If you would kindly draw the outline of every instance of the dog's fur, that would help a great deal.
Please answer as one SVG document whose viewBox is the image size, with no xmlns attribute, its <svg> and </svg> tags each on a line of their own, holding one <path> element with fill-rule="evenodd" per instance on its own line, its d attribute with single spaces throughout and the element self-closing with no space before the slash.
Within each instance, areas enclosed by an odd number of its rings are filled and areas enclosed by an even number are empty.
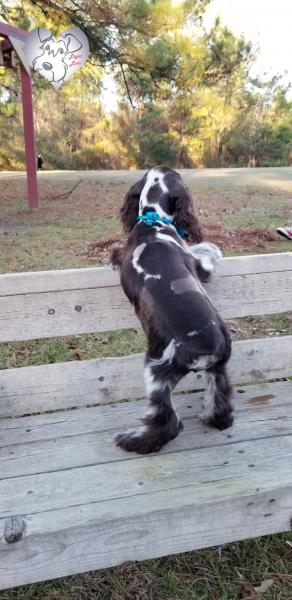
<svg viewBox="0 0 292 600">
<path fill-rule="evenodd" d="M 200 243 L 202 238 L 199 222 L 193 210 L 191 194 L 178 173 L 165 167 L 156 167 L 148 172 L 139 182 L 132 186 L 125 198 L 121 213 L 124 230 L 129 233 L 127 244 L 112 251 L 112 264 L 120 268 L 122 286 L 128 298 L 133 305 L 148 338 L 148 347 L 145 359 L 145 384 L 149 407 L 142 426 L 119 434 L 116 439 L 118 445 L 127 450 L 144 454 L 157 451 L 170 440 L 176 437 L 183 424 L 172 404 L 171 392 L 180 379 L 190 371 L 206 370 L 208 379 L 208 387 L 204 409 L 201 416 L 204 421 L 220 429 L 228 428 L 233 422 L 231 399 L 231 389 L 226 372 L 226 364 L 231 354 L 231 342 L 227 328 L 211 302 L 201 282 L 207 280 L 221 255 L 216 245 L 206 242 Z M 137 222 L 137 217 L 154 211 L 161 217 L 166 217 L 172 221 L 170 225 L 158 220 L 151 226 L 142 221 Z M 185 228 L 187 239 L 196 245 L 188 246 L 177 233 L 176 226 Z"/>
</svg>

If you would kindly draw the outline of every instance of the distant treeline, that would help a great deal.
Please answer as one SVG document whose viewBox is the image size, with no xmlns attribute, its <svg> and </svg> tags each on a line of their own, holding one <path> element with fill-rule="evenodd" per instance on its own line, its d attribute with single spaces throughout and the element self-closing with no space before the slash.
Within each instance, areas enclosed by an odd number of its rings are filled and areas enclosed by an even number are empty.
<svg viewBox="0 0 292 600">
<path fill-rule="evenodd" d="M 80 10 L 76 10 L 77 0 L 64 0 L 62 10 L 57 0 L 49 0 L 46 12 L 42 0 L 23 0 L 20 7 L 8 7 L 0 0 L 0 13 L 11 23 L 29 30 L 38 25 L 60 32 L 70 24 L 79 26 L 88 35 L 92 52 L 90 62 L 57 92 L 37 74 L 33 74 L 37 151 L 43 154 L 46 168 L 69 169 L 96 169 L 145 168 L 158 163 L 175 167 L 276 166 L 292 164 L 292 102 L 288 102 L 289 90 L 283 88 L 280 78 L 276 76 L 271 81 L 251 80 L 249 73 L 255 51 L 242 37 L 238 38 L 217 21 L 211 31 L 205 32 L 201 19 L 209 0 L 186 0 L 175 7 L 170 0 L 108 0 L 99 4 L 94 0 L 80 3 Z M 0 69 L 0 169 L 18 169 L 24 167 L 23 132 L 19 76 L 17 71 Z M 119 99 L 118 109 L 110 114 L 100 101 L 105 72 L 110 72 L 114 78 Z"/>
</svg>

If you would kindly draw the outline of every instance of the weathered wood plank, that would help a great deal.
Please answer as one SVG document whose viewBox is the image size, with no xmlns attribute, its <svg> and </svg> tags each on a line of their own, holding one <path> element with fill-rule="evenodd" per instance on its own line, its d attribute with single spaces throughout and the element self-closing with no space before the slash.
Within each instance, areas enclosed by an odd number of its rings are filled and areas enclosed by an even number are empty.
<svg viewBox="0 0 292 600">
<path fill-rule="evenodd" d="M 1 437 L 5 434 L 15 436 L 14 443 L 25 441 L 35 435 L 32 439 L 43 439 L 39 433 L 44 427 L 53 425 L 55 429 L 59 424 L 65 425 L 69 422 L 83 422 L 95 420 L 98 431 L 111 428 L 108 422 L 121 424 L 120 416 L 115 416 L 121 409 L 123 416 L 123 422 L 128 422 L 130 416 L 134 415 L 136 411 L 143 412 L 147 405 L 145 399 L 87 408 L 80 408 L 72 410 L 64 410 L 14 419 L 0 419 L 0 426 L 1 440 L 5 439 L 5 444 L 9 443 L 8 439 Z M 237 411 L 248 411 L 252 408 L 258 413 L 267 406 L 271 408 L 284 411 L 291 406 L 292 387 L 292 381 L 282 381 L 276 382 L 234 387 L 233 394 L 233 402 Z M 199 392 L 178 394 L 174 396 L 174 402 L 182 417 L 188 417 L 190 412 L 195 416 L 200 412 L 201 402 L 204 398 L 204 391 Z M 23 431 L 31 435 L 19 439 Z"/>
<path fill-rule="evenodd" d="M 27 515 L 23 540 L 12 547 L 0 542 L 0 588 L 7 588 L 19 585 L 117 565 L 127 561 L 143 560 L 235 541 L 266 534 L 289 530 L 291 510 L 291 480 L 284 485 L 281 481 L 282 471 L 278 479 L 267 485 L 268 479 L 253 478 L 248 489 L 237 496 L 235 487 L 238 480 L 232 481 L 218 499 L 200 504 L 196 503 L 196 491 L 192 488 L 172 491 L 171 495 L 166 492 L 152 494 L 141 498 L 129 506 L 128 499 L 87 505 L 39 514 Z M 3 526 L 0 521 L 0 536 Z M 226 515 L 228 515 L 228 526 L 226 526 Z"/>
<path fill-rule="evenodd" d="M 205 505 L 196 503 L 194 489 L 188 488 L 182 495 L 180 490 L 173 490 L 171 496 L 164 492 L 146 496 L 130 507 L 127 499 L 103 503 L 99 503 L 36 515 L 27 516 L 24 539 L 14 549 L 0 543 L 0 587 L 6 588 L 35 581 L 54 578 L 80 572 L 114 566 L 126 561 L 147 559 L 211 546 L 289 529 L 291 485 L 279 485 L 279 481 L 271 485 L 268 490 L 259 488 L 257 493 L 250 489 L 241 497 L 229 496 L 222 493 L 221 498 L 212 504 Z M 226 527 L 226 514 L 228 514 L 228 527 Z M 261 482 L 257 479 L 254 483 L 258 486 Z"/>
<path fill-rule="evenodd" d="M 54 472 L 28 475 L 1 481 L 1 495 L 0 518 L 29 513 L 36 513 L 94 502 L 149 494 L 160 491 L 194 486 L 197 496 L 201 494 L 205 484 L 219 482 L 218 487 L 224 486 L 225 480 L 251 478 L 254 471 L 266 476 L 278 478 L 276 471 L 284 469 L 285 474 L 290 463 L 290 478 L 292 482 L 291 462 L 292 458 L 292 438 L 290 429 L 290 435 L 243 442 L 243 446 L 235 444 L 164 454 L 162 459 L 161 454 L 132 459 Z M 243 454 L 238 451 L 244 449 Z"/>
<path fill-rule="evenodd" d="M 32 294 L 58 291 L 86 289 L 104 287 L 110 287 L 119 285 L 119 276 L 118 271 L 108 267 L 97 267 L 91 268 L 70 269 L 47 271 L 0 274 L 0 296 L 11 296 L 21 294 Z M 287 252 L 264 255 L 255 255 L 236 257 L 229 257 L 222 260 L 218 268 L 218 273 L 221 277 L 278 271 L 291 271 L 292 267 L 292 253 Z"/>
<path fill-rule="evenodd" d="M 222 260 L 218 267 L 218 273 L 220 277 L 224 277 L 232 275 L 242 275 L 256 273 L 266 273 L 274 271 L 290 271 L 292 263 L 292 252 L 286 252 L 284 253 L 277 253 L 257 255 L 248 255 L 236 257 L 229 257 Z"/>
<path fill-rule="evenodd" d="M 108 420 L 99 408 L 93 415 L 95 409 L 90 409 L 91 419 L 83 419 L 70 421 L 70 416 L 63 422 L 48 424 L 38 426 L 32 421 L 29 427 L 15 430 L 11 429 L 1 432 L 1 443 L 0 460 L 9 460 L 11 465 L 14 458 L 21 456 L 27 456 L 34 451 L 38 452 L 38 448 L 46 449 L 50 452 L 57 452 L 64 447 L 68 448 L 96 444 L 96 448 L 100 451 L 104 441 L 110 446 L 109 450 L 95 455 L 95 465 L 99 462 L 108 462 L 108 455 L 111 456 L 114 434 L 130 425 L 135 426 L 144 411 L 138 405 L 133 407 L 134 413 L 125 415 L 122 409 L 113 415 L 113 421 Z M 236 415 L 236 420 L 232 430 L 223 433 L 200 423 L 198 416 L 188 416 L 187 410 L 192 413 L 191 408 L 182 406 L 180 402 L 176 402 L 176 406 L 185 424 L 185 433 L 181 434 L 178 439 L 166 447 L 165 452 L 172 451 L 186 443 L 188 448 L 228 444 L 236 441 L 265 438 L 272 434 L 285 435 L 291 431 L 291 406 L 286 406 L 238 411 Z M 189 431 L 197 436 L 196 440 L 186 440 Z M 193 397 L 187 395 L 188 403 L 194 401 Z M 121 454 L 114 453 L 115 458 Z M 39 472 L 40 463 L 36 471 Z M 25 467 L 30 470 L 31 465 Z M 81 456 L 80 460 L 83 465 L 83 460 Z"/>
<path fill-rule="evenodd" d="M 291 461 L 291 439 L 278 457 L 277 439 L 247 443 L 244 449 L 235 443 L 228 451 L 229 464 L 225 464 L 226 448 L 212 448 L 209 455 L 204 451 L 180 452 L 175 455 L 155 456 L 102 467 L 107 470 L 100 479 L 102 466 L 63 472 L 61 482 L 54 474 L 21 478 L 4 482 L 5 491 L 9 493 L 11 503 L 4 494 L 3 518 L 0 522 L 0 586 L 4 588 L 25 583 L 118 564 L 126 560 L 140 560 L 284 530 L 290 529 L 292 480 Z M 1 537 L 5 527 L 6 516 L 14 513 L 23 515 L 25 526 L 23 538 L 19 543 L 7 545 Z M 113 499 L 102 500 L 109 493 Z M 255 466 L 250 468 L 250 459 Z M 246 450 L 247 456 L 239 450 Z"/>
<path fill-rule="evenodd" d="M 0 277 L 0 296 L 12 296 L 17 295 L 43 293 L 107 287 L 119 286 L 119 272 L 109 267 L 95 267 L 93 268 L 85 268 L 30 272 L 1 274 Z"/>
<path fill-rule="evenodd" d="M 84 269 L 78 285 L 78 270 L 43 273 L 0 275 L 0 341 L 22 340 L 129 328 L 138 326 L 138 322 L 129 303 L 118 284 L 118 274 L 105 268 L 101 268 L 99 282 L 99 269 Z M 290 292 L 292 285 L 292 253 L 257 257 L 241 257 L 234 259 L 224 259 L 219 271 L 211 282 L 206 286 L 214 303 L 225 318 L 282 312 L 292 309 L 292 297 Z M 267 271 L 269 256 L 274 270 Z M 6 295 L 8 291 L 17 290 L 15 294 Z M 43 284 L 45 291 L 37 291 Z M 62 284 L 62 273 L 64 273 L 64 283 Z M 243 273 L 237 273 L 240 267 Z M 21 289 L 29 291 L 20 293 Z M 230 266 L 231 274 L 227 274 Z"/>
<path fill-rule="evenodd" d="M 290 529 L 292 484 L 292 381 L 248 386 L 235 392 L 237 412 L 234 428 L 221 432 L 207 427 L 196 419 L 203 393 L 177 396 L 175 402 L 185 422 L 185 430 L 159 454 L 146 457 L 126 454 L 114 446 L 113 435 L 118 429 L 135 424 L 143 411 L 144 401 L 102 406 L 0 421 L 0 584 L 2 588 L 118 564 L 126 560 L 140 560 Z M 15 335 L 16 327 L 23 327 L 24 340 L 41 330 L 43 336 L 60 335 L 60 331 L 84 332 L 96 322 L 94 331 L 130 326 L 132 315 L 117 283 L 117 274 L 106 269 L 88 269 L 59 272 L 0 276 L 0 321 L 7 335 Z M 142 396 L 141 379 L 142 355 L 131 357 L 49 365 L 0 372 L 0 416 L 10 416 L 69 407 L 81 407 Z M 284 311 L 291 307 L 291 253 L 282 255 L 228 259 L 222 262 L 220 276 L 209 288 L 225 317 Z M 237 383 L 289 376 L 292 371 L 292 336 L 286 338 L 251 340 L 234 344 L 230 370 L 232 380 Z M 178 390 L 200 389 L 205 380 L 192 376 L 185 379 Z M 20 527 L 14 544 L 9 531 L 14 523 Z M 106 310 L 110 300 L 114 310 Z M 47 314 L 48 306 L 56 311 Z"/>
<path fill-rule="evenodd" d="M 94 466 L 101 464 L 108 464 L 111 471 L 111 463 L 116 461 L 139 460 L 137 454 L 120 454 L 120 450 L 115 446 L 114 437 L 123 427 L 117 427 L 110 430 L 77 436 L 70 436 L 69 440 L 58 438 L 24 445 L 12 446 L 7 446 L 7 454 L 14 452 L 14 456 L 0 458 L 0 478 L 7 480 L 17 477 L 40 474 L 40 468 L 42 473 L 52 473 L 70 469 Z M 229 452 L 228 447 L 233 443 L 249 443 L 255 440 L 265 440 L 277 437 L 279 451 L 282 446 L 281 439 L 292 435 L 292 417 L 284 418 L 271 418 L 255 423 L 251 420 L 242 422 L 242 414 L 235 423 L 230 438 L 206 427 L 203 429 L 198 419 L 188 419 L 184 421 L 184 430 L 175 441 L 170 442 L 161 452 L 161 456 L 183 451 L 198 450 L 205 447 L 207 443 L 209 448 L 221 446 L 226 447 L 225 462 L 228 462 Z"/>
<path fill-rule="evenodd" d="M 31 367 L 4 370 L 0 371 L 0 417 L 14 416 L 63 408 L 87 406 L 102 403 L 116 402 L 125 399 L 139 398 L 144 395 L 143 378 L 143 354 L 128 356 L 129 357 L 100 359 L 85 361 L 76 361 Z M 292 375 L 292 336 L 239 341 L 233 344 L 232 356 L 229 365 L 229 371 L 233 384 L 285 378 Z M 189 374 L 176 388 L 177 392 L 202 389 L 205 384 L 204 374 Z"/>
<path fill-rule="evenodd" d="M 0 341 L 26 340 L 36 338 L 47 338 L 66 335 L 97 332 L 102 331 L 138 327 L 138 322 L 131 307 L 119 286 L 106 288 L 86 289 L 0 297 Z"/>
<path fill-rule="evenodd" d="M 107 406 L 79 411 L 70 411 L 63 414 L 63 420 L 58 422 L 53 414 L 49 415 L 51 423 L 41 422 L 39 416 L 19 420 L 19 426 L 13 429 L 10 421 L 2 422 L 0 457 L 0 479 L 11 478 L 32 474 L 50 472 L 122 460 L 138 459 L 136 454 L 121 453 L 114 443 L 114 436 L 118 431 L 137 425 L 145 409 L 144 401 L 116 405 L 114 411 Z M 282 436 L 292 435 L 292 381 L 258 386 L 248 386 L 243 394 L 236 394 L 235 404 L 236 408 L 235 424 L 232 429 L 222 432 L 202 424 L 197 417 L 201 407 L 200 394 L 184 395 L 176 398 L 175 406 L 184 422 L 184 429 L 177 438 L 166 446 L 159 455 L 185 450 L 208 448 L 216 446 L 227 446 L 231 444 L 274 437 L 279 439 L 278 452 L 280 453 Z M 6 423 L 11 427 L 5 430 Z M 78 420 L 76 412 L 81 413 Z M 227 447 L 226 454 L 230 453 Z M 60 417 L 60 413 L 55 416 Z"/>
</svg>

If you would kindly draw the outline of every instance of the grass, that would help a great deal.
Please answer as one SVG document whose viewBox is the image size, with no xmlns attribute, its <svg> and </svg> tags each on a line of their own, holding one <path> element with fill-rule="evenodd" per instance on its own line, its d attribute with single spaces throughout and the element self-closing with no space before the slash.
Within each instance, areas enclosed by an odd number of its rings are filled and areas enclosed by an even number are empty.
<svg viewBox="0 0 292 600">
<path fill-rule="evenodd" d="M 291 534 L 273 535 L 226 546 L 171 556 L 155 560 L 126 564 L 113 568 L 95 572 L 32 585 L 4 592 L 0 596 L 1 600 L 65 600 L 242 600 L 292 600 L 292 565 Z M 259 594 L 256 589 L 263 582 L 268 582 L 270 586 L 265 594 Z"/>
<path fill-rule="evenodd" d="M 145 351 L 145 337 L 142 332 L 135 330 L 126 330 L 122 331 L 107 332 L 100 334 L 88 334 L 41 340 L 31 340 L 27 342 L 14 342 L 2 344 L 0 351 L 0 369 L 15 367 L 21 367 L 33 365 L 48 364 L 58 362 L 64 362 L 72 360 L 91 359 L 99 357 L 114 356 L 125 356 L 132 353 L 141 352 Z"/>
<path fill-rule="evenodd" d="M 109 176 L 84 178 L 70 194 L 79 177 L 77 172 L 71 180 L 65 179 L 59 174 L 49 179 L 41 178 L 40 183 L 41 207 L 39 211 L 30 213 L 24 200 L 25 194 L 25 181 L 19 178 L 4 181 L 0 191 L 0 207 L 1 211 L 0 232 L 1 253 L 0 258 L 0 272 L 57 269 L 92 266 L 98 265 L 98 259 L 91 256 L 89 250 L 91 243 L 105 236 L 120 231 L 120 225 L 118 216 L 122 198 L 129 186 L 125 174 L 118 177 Z M 275 189 L 268 190 L 248 185 L 236 186 L 226 186 L 223 180 L 221 184 L 203 185 L 192 179 L 190 184 L 196 196 L 197 209 L 207 231 L 210 223 L 234 230 L 253 228 L 268 228 L 274 231 L 279 225 L 288 224 L 291 213 L 291 193 Z M 263 252 L 278 252 L 291 250 L 291 243 L 280 237 L 262 248 L 252 244 L 254 235 L 250 237 L 250 251 Z M 248 251 L 246 244 L 233 247 L 225 246 L 223 241 L 222 249 L 226 255 L 242 254 Z M 58 197 L 63 194 L 69 194 L 67 198 Z"/>
<path fill-rule="evenodd" d="M 0 593 L 0 600 L 240 600 L 292 600 L 292 534 L 283 534 L 235 543 L 222 548 L 214 548 L 138 563 L 127 564 L 111 569 L 41 583 Z M 118 181 L 109 175 L 103 182 L 94 179 L 83 183 L 64 201 L 57 200 L 54 195 L 70 190 L 70 185 L 59 178 L 57 183 L 40 189 L 43 199 L 41 211 L 29 214 L 23 199 L 23 186 L 20 180 L 11 183 L 0 199 L 2 226 L 0 230 L 1 255 L 0 260 L 0 271 L 22 271 L 97 265 L 97 259 L 92 259 L 87 252 L 90 243 L 119 229 L 118 213 L 121 197 L 129 186 L 125 175 Z M 113 355 L 120 356 L 145 350 L 145 337 L 140 331 L 130 330 L 106 333 L 2 344 L 0 351 L 0 369 L 6 368 L 93 358 Z M 251 227 L 275 227 L 287 222 L 291 203 L 289 194 L 277 190 L 267 191 L 249 186 L 237 188 L 217 184 L 198 188 L 197 203 L 202 218 L 236 230 Z M 280 315 L 244 318 L 231 321 L 230 325 L 234 339 L 292 334 L 292 312 Z M 257 251 L 284 251 L 292 249 L 291 242 L 280 239 L 271 246 Z M 273 583 L 266 593 L 261 594 L 255 589 L 266 579 Z M 225 249 L 225 254 L 243 254 L 248 251 L 246 246 L 235 250 Z"/>
<path fill-rule="evenodd" d="M 1 254 L 0 259 L 0 271 L 25 271 L 72 268 L 80 266 L 92 266 L 92 260 L 87 260 L 86 251 L 88 245 L 93 242 L 114 231 L 119 229 L 119 222 L 117 218 L 103 218 L 94 220 L 87 216 L 79 219 L 75 216 L 71 219 L 58 219 L 42 224 L 35 224 L 31 227 L 24 225 L 18 229 L 8 229 L 0 233 Z"/>
<path fill-rule="evenodd" d="M 24 342 L 11 342 L 3 343 L 0 348 L 0 369 L 19 367 L 77 360 L 81 360 L 112 356 L 124 356 L 134 353 L 146 351 L 146 338 L 141 330 L 130 329 L 126 330 L 64 337 L 48 339 L 31 340 Z M 237 340 L 283 335 L 292 335 L 292 311 L 287 313 L 256 317 L 246 317 L 228 321 L 233 339 Z"/>
</svg>

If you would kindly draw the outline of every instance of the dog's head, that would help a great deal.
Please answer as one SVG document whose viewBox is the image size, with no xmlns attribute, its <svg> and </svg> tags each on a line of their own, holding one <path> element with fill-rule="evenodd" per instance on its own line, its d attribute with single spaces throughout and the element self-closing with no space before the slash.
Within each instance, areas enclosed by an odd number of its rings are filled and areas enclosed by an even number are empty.
<svg viewBox="0 0 292 600">
<path fill-rule="evenodd" d="M 177 172 L 167 167 L 155 167 L 146 173 L 138 182 L 133 185 L 125 196 L 124 203 L 121 209 L 121 218 L 125 232 L 130 232 L 137 222 L 137 217 L 154 211 L 161 217 L 165 217 L 171 220 L 176 227 L 184 228 L 188 240 L 194 243 L 199 243 L 202 239 L 202 233 L 198 219 L 194 211 L 192 195 Z"/>
<path fill-rule="evenodd" d="M 48 80 L 57 82 L 65 78 L 68 67 L 65 59 L 69 53 L 78 51 L 82 46 L 82 45 L 73 33 L 66 34 L 63 38 L 56 40 L 53 35 L 45 31 L 47 30 L 38 29 L 38 34 L 40 42 L 39 49 L 39 55 L 34 60 L 32 64 L 33 69 L 40 72 L 45 75 Z"/>
</svg>

